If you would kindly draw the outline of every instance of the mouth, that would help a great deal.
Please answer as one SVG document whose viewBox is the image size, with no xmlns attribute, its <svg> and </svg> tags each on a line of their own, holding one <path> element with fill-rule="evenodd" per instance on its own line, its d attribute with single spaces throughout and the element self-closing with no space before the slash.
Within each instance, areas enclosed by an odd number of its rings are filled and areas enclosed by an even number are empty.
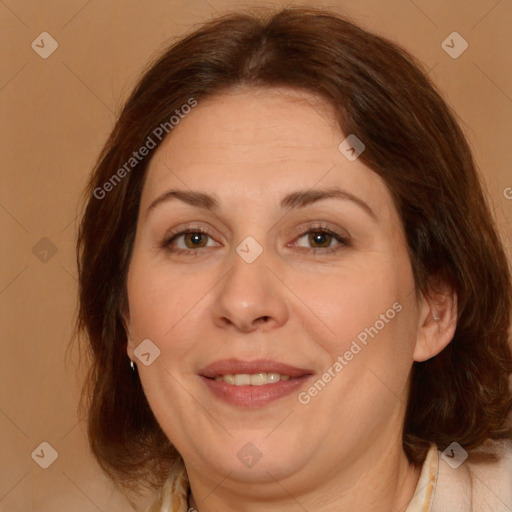
<svg viewBox="0 0 512 512">
<path fill-rule="evenodd" d="M 311 370 L 300 368 L 269 360 L 243 361 L 235 359 L 216 361 L 199 372 L 200 377 L 214 396 L 231 405 L 250 408 L 261 407 L 271 402 L 289 395 L 299 387 L 315 373 Z"/>
</svg>

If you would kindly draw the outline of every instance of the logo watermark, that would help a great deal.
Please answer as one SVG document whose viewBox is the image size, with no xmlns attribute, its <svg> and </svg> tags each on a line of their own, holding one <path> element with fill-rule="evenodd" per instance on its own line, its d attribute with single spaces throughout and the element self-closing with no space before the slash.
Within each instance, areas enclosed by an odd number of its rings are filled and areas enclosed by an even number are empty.
<svg viewBox="0 0 512 512">
<path fill-rule="evenodd" d="M 453 469 L 457 469 L 468 457 L 468 453 L 461 445 L 456 442 L 452 442 L 442 453 L 441 458 Z"/>
</svg>

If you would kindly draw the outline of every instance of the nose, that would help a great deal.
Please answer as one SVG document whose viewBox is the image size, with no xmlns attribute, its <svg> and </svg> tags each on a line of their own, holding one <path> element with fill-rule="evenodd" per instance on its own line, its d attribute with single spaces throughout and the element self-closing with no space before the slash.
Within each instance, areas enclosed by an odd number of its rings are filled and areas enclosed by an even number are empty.
<svg viewBox="0 0 512 512">
<path fill-rule="evenodd" d="M 266 332 L 282 326 L 288 320 L 289 310 L 284 286 L 267 266 L 267 260 L 264 253 L 255 261 L 249 264 L 237 254 L 233 255 L 231 269 L 217 287 L 212 309 L 213 321 L 215 325 L 224 329 L 228 328 L 242 332 L 247 333 L 260 329 Z"/>
</svg>

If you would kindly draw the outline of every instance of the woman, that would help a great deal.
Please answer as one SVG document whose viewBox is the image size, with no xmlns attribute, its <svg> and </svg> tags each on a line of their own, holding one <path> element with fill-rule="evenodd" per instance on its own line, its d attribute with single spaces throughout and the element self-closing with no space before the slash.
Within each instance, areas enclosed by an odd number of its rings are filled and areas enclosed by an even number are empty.
<svg viewBox="0 0 512 512">
<path fill-rule="evenodd" d="M 151 511 L 274 510 L 343 511 L 506 511 L 512 506 L 509 484 L 512 462 L 509 431 L 511 352 L 508 344 L 511 292 L 508 264 L 485 202 L 468 145 L 443 100 L 409 55 L 389 42 L 326 12 L 299 9 L 281 11 L 267 17 L 232 15 L 210 22 L 169 49 L 146 73 L 130 97 L 102 153 L 89 186 L 88 201 L 79 236 L 80 328 L 86 333 L 93 360 L 86 396 L 91 449 L 108 475 L 126 491 L 136 493 L 149 485 L 159 490 Z"/>
</svg>

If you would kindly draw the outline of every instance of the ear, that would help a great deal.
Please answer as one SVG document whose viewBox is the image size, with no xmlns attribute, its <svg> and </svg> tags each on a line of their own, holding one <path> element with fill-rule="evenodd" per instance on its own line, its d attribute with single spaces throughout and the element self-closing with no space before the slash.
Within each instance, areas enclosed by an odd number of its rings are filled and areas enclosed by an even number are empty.
<svg viewBox="0 0 512 512">
<path fill-rule="evenodd" d="M 128 357 L 133 361 L 135 359 L 134 350 L 136 348 L 133 342 L 133 339 L 130 334 L 128 329 L 125 328 L 127 339 L 127 343 L 126 348 Z"/>
<path fill-rule="evenodd" d="M 126 301 L 121 308 L 121 315 L 126 336 L 127 340 L 127 344 L 126 348 L 128 357 L 133 361 L 135 357 L 134 354 L 134 349 L 136 348 L 133 341 L 133 337 L 131 333 L 131 328 L 130 313 Z"/>
<path fill-rule="evenodd" d="M 413 355 L 414 360 L 419 362 L 427 360 L 435 356 L 443 350 L 452 340 L 455 333 L 457 321 L 457 297 L 455 292 L 452 287 L 445 283 L 438 280 L 430 280 L 429 287 L 427 293 L 424 293 L 420 301 L 420 312 L 417 338 L 415 348 Z"/>
</svg>

